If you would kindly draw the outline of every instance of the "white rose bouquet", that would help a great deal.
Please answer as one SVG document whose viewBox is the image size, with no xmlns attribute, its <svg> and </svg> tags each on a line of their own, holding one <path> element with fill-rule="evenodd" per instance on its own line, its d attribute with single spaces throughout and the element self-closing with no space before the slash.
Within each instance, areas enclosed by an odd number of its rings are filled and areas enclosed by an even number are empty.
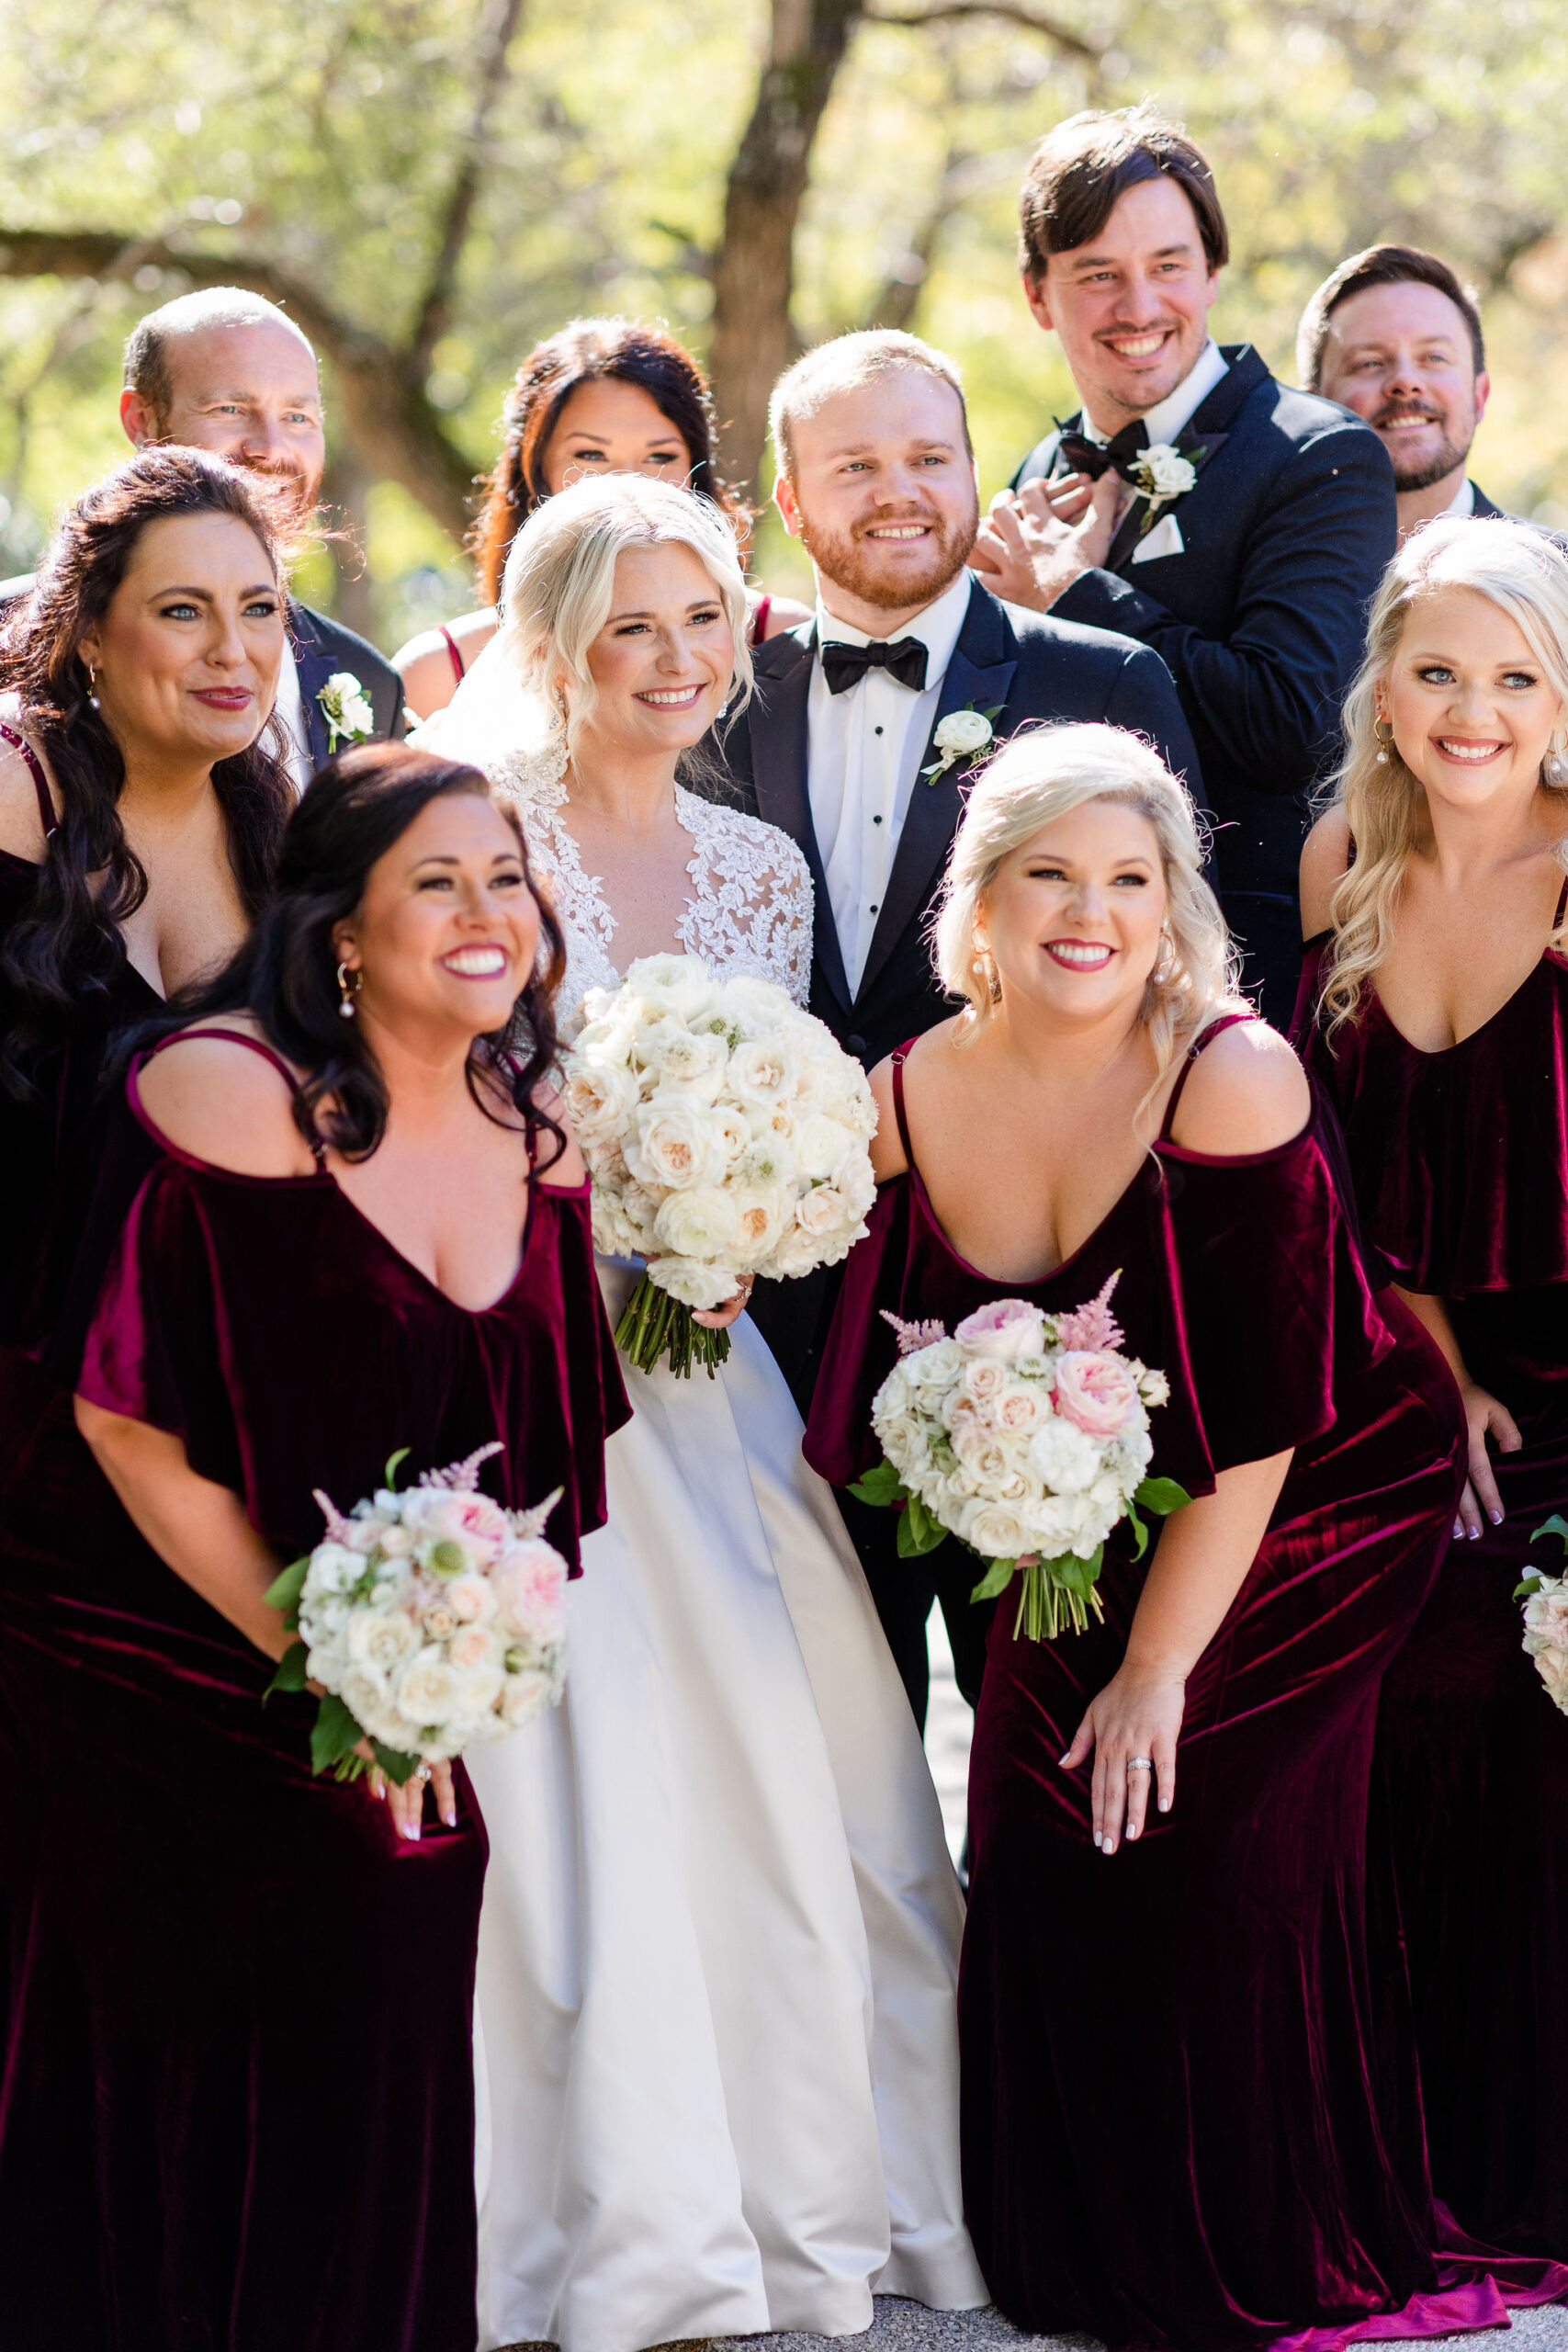
<svg viewBox="0 0 1568 2352">
<path fill-rule="evenodd" d="M 592 1178 L 594 1243 L 605 1255 L 648 1261 L 615 1334 L 618 1346 L 643 1370 L 667 1356 L 675 1374 L 689 1377 L 694 1358 L 711 1370 L 728 1354 L 728 1334 L 694 1324 L 693 1310 L 721 1306 L 750 1275 L 797 1276 L 842 1259 L 861 1235 L 875 1192 L 868 1148 L 877 1121 L 866 1075 L 819 1021 L 796 1008 L 782 987 L 746 976 L 716 981 L 699 957 L 660 956 L 634 962 L 619 989 L 592 991 L 583 1001 L 584 1023 L 565 1059 L 566 1099 Z"/>
<path fill-rule="evenodd" d="M 1530 1568 L 1516 1590 L 1515 1598 L 1524 1600 L 1524 1650 L 1533 1660 L 1549 1697 L 1559 1710 L 1568 1713 L 1568 1575 L 1553 1577 Z M 1568 1544 L 1568 1520 L 1555 1513 L 1532 1532 L 1531 1542 L 1553 1534 Z"/>
<path fill-rule="evenodd" d="M 367 1738 L 388 1778 L 400 1784 L 423 1762 L 440 1761 L 518 1727 L 560 1697 L 565 1679 L 565 1560 L 541 1533 L 561 1489 L 526 1512 L 507 1511 L 478 1490 L 479 1465 L 502 1447 L 498 1441 L 446 1470 L 426 1473 L 406 1492 L 392 1487 L 402 1452 L 388 1462 L 385 1486 L 344 1516 L 318 1490 L 328 1534 L 310 1554 L 281 1572 L 265 1597 L 300 1637 L 286 1654 L 269 1689 L 301 1690 L 311 1680 L 324 1689 L 311 1738 L 313 1770 L 352 1780 L 366 1767 L 356 1750 Z"/>
<path fill-rule="evenodd" d="M 1190 1499 L 1175 1481 L 1145 1476 L 1151 1454 L 1148 1409 L 1168 1400 L 1166 1376 L 1119 1352 L 1122 1335 L 1109 1311 L 1114 1275 L 1093 1303 L 1055 1317 L 1021 1300 L 998 1299 L 966 1317 L 949 1339 L 939 1323 L 906 1324 L 888 1315 L 899 1338 L 900 1359 L 873 1401 L 873 1423 L 886 1458 L 849 1490 L 868 1504 L 902 1507 L 897 1550 L 906 1558 L 926 1553 L 953 1532 L 988 1565 L 971 1598 L 977 1600 L 1001 1592 L 1016 1570 L 1021 1581 L 1015 1629 L 1036 1640 L 1087 1628 L 1089 1609 L 1103 1616 L 1097 1589 L 1105 1540 L 1123 1517 L 1131 1521 L 1140 1558 L 1148 1540 L 1139 1510 L 1163 1516 Z"/>
</svg>

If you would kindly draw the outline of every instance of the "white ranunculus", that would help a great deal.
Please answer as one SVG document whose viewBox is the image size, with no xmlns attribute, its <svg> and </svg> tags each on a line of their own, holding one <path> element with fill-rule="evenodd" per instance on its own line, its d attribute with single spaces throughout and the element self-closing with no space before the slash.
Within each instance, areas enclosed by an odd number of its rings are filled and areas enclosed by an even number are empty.
<svg viewBox="0 0 1568 2352">
<path fill-rule="evenodd" d="M 388 1705 L 388 1687 L 385 1676 L 374 1668 L 357 1665 L 350 1668 L 343 1676 L 338 1694 L 362 1726 L 368 1728 Z"/>
<path fill-rule="evenodd" d="M 462 1711 L 458 1678 L 437 1645 L 429 1645 L 420 1650 L 390 1680 L 392 1697 L 400 1713 L 413 1726 L 442 1726 Z"/>
<path fill-rule="evenodd" d="M 722 1180 L 727 1165 L 724 1129 L 709 1109 L 679 1096 L 660 1094 L 640 1107 L 626 1147 L 626 1164 L 633 1178 L 657 1190 L 693 1190 Z"/>
<path fill-rule="evenodd" d="M 803 1233 L 819 1240 L 835 1235 L 850 1222 L 841 1197 L 830 1184 L 819 1184 L 800 1195 L 795 1205 L 795 1222 Z"/>
<path fill-rule="evenodd" d="M 659 1000 L 682 1023 L 693 1023 L 714 1008 L 719 992 L 701 958 L 689 956 L 660 955 L 634 960 L 626 976 L 625 988 L 646 998 Z"/>
<path fill-rule="evenodd" d="M 931 740 L 936 752 L 956 759 L 971 755 L 985 748 L 992 741 L 993 726 L 981 711 L 971 709 L 960 709 L 948 714 L 938 723 Z"/>
<path fill-rule="evenodd" d="M 742 1041 L 728 1057 L 728 1088 L 734 1100 L 748 1107 L 770 1110 L 791 1092 L 796 1074 L 796 1063 L 789 1045 L 774 1033 L 763 1037 Z"/>
<path fill-rule="evenodd" d="M 587 1020 L 578 1032 L 572 1049 L 574 1058 L 604 1067 L 625 1067 L 629 1058 L 634 1035 L 633 1024 L 618 1016 Z"/>
<path fill-rule="evenodd" d="M 661 1205 L 655 1221 L 655 1238 L 660 1249 L 679 1256 L 707 1260 L 718 1259 L 734 1250 L 738 1222 L 734 1200 L 727 1191 L 712 1185 L 671 1194 Z"/>
<path fill-rule="evenodd" d="M 555 1695 L 551 1675 L 536 1669 L 526 1669 L 508 1677 L 501 1699 L 501 1714 L 507 1726 L 514 1729 L 530 1721 L 548 1705 Z"/>
<path fill-rule="evenodd" d="M 345 1638 L 349 1659 L 389 1673 L 415 1652 L 419 1645 L 419 1631 L 411 1617 L 402 1609 L 361 1608 L 353 1611 Z"/>
<path fill-rule="evenodd" d="M 854 1139 L 839 1121 L 825 1114 L 817 1113 L 797 1125 L 795 1146 L 801 1170 L 807 1177 L 818 1182 L 832 1181 L 854 1147 Z"/>
<path fill-rule="evenodd" d="M 656 1285 L 682 1305 L 705 1311 L 722 1307 L 734 1294 L 739 1281 L 733 1267 L 670 1254 L 661 1256 L 649 1268 L 649 1275 Z"/>
</svg>

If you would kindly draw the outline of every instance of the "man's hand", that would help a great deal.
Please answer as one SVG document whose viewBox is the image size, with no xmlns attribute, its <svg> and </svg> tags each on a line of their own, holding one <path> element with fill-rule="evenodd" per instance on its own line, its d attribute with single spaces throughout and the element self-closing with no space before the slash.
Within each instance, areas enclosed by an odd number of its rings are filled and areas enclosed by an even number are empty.
<svg viewBox="0 0 1568 2352">
<path fill-rule="evenodd" d="M 1003 600 L 1042 611 L 1048 610 L 1079 576 L 1105 562 L 1114 534 L 1123 482 L 1110 468 L 1096 483 L 1080 474 L 1027 483 L 1020 492 L 999 492 L 977 537 L 970 562 L 987 586 Z"/>
</svg>

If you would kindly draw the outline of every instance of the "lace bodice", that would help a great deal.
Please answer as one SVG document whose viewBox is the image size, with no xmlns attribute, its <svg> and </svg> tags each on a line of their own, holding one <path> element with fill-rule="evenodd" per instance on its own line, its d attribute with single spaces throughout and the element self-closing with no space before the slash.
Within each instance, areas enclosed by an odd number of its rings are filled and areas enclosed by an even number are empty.
<svg viewBox="0 0 1568 2352">
<path fill-rule="evenodd" d="M 805 1005 L 809 989 L 814 897 L 808 869 L 799 847 L 784 831 L 756 818 L 710 803 L 677 786 L 675 814 L 694 843 L 688 868 L 693 890 L 677 929 L 684 952 L 702 957 L 716 976 L 752 975 L 784 986 L 797 1004 Z M 547 752 L 515 755 L 490 765 L 493 783 L 518 807 L 532 862 L 549 880 L 566 941 L 568 966 L 557 1009 L 565 1032 L 585 995 L 593 988 L 615 989 L 621 980 L 613 948 L 616 924 L 596 876 L 587 875 L 567 822 L 563 753 Z"/>
</svg>

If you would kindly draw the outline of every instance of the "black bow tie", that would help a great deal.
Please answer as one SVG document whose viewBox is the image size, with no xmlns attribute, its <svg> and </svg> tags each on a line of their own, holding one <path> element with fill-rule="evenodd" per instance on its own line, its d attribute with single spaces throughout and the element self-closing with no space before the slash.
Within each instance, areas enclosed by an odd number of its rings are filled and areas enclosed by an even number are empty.
<svg viewBox="0 0 1568 2352">
<path fill-rule="evenodd" d="M 830 692 L 837 695 L 858 684 L 871 668 L 884 667 L 896 681 L 917 694 L 925 689 L 928 650 L 924 643 L 912 636 L 891 641 L 874 640 L 862 647 L 836 640 L 823 641 L 820 651 L 823 672 Z"/>
<path fill-rule="evenodd" d="M 1137 487 L 1133 469 L 1138 458 L 1148 445 L 1145 424 L 1140 420 L 1120 430 L 1106 446 L 1092 440 L 1077 428 L 1058 426 L 1060 453 L 1067 471 L 1084 473 L 1097 481 L 1111 467 L 1126 481 Z"/>
</svg>

